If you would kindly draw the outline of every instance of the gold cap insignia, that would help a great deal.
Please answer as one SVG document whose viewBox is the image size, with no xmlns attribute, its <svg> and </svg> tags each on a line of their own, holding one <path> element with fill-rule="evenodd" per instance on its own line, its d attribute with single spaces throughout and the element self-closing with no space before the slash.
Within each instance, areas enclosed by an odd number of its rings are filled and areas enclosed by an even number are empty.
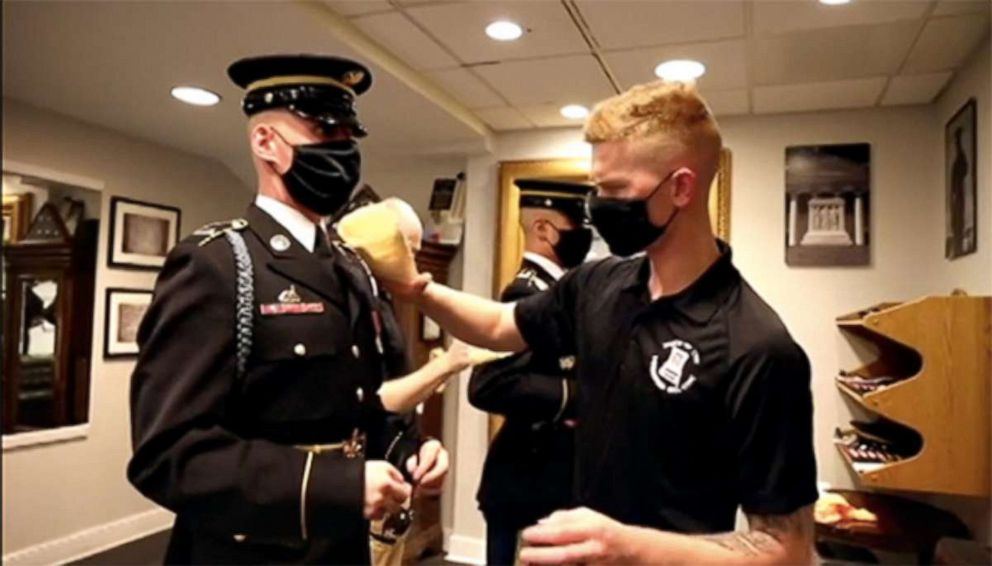
<svg viewBox="0 0 992 566">
<path fill-rule="evenodd" d="M 363 80 L 366 74 L 362 71 L 357 70 L 353 70 L 347 72 L 343 74 L 341 78 L 341 82 L 351 87 L 355 86 Z"/>
</svg>

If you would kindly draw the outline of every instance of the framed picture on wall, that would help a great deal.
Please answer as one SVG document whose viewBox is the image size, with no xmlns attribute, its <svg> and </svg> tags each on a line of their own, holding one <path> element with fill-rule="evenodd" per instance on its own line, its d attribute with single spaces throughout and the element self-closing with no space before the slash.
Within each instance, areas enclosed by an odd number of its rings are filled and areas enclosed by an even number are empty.
<svg viewBox="0 0 992 566">
<path fill-rule="evenodd" d="M 3 243 L 15 243 L 23 239 L 31 220 L 31 216 L 33 200 L 33 195 L 29 193 L 2 195 Z"/>
<path fill-rule="evenodd" d="M 786 148 L 785 241 L 786 263 L 790 266 L 857 266 L 870 264 L 870 165 L 871 147 L 866 143 L 795 146 Z"/>
<path fill-rule="evenodd" d="M 945 222 L 946 226 L 945 257 L 951 259 L 976 252 L 977 246 L 977 167 L 976 102 L 972 97 L 945 125 L 945 185 L 946 189 Z"/>
<path fill-rule="evenodd" d="M 153 291 L 138 289 L 116 288 L 107 288 L 105 300 L 104 343 L 104 358 L 125 358 L 136 357 L 138 353 L 137 336 L 139 325 L 152 299 Z"/>
<path fill-rule="evenodd" d="M 175 207 L 144 202 L 118 197 L 111 197 L 110 235 L 109 239 L 108 262 L 109 267 L 156 270 L 162 266 L 168 253 L 178 241 L 180 228 L 181 210 Z"/>
</svg>

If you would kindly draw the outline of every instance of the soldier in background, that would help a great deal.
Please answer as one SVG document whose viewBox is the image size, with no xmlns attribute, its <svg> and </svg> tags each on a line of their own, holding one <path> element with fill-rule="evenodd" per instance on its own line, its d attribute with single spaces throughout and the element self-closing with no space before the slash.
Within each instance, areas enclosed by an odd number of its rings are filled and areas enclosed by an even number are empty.
<svg viewBox="0 0 992 566">
<path fill-rule="evenodd" d="M 506 418 L 488 453 L 477 498 L 487 522 L 487 565 L 509 565 L 515 562 L 519 532 L 555 510 L 567 508 L 572 501 L 573 429 L 567 417 L 575 391 L 572 373 L 575 358 L 548 356 L 538 352 L 525 352 L 478 367 L 473 373 L 469 387 L 469 400 L 475 407 Z M 512 302 L 548 289 L 569 269 L 581 263 L 589 252 L 592 236 L 585 219 L 585 199 L 592 187 L 586 184 L 521 178 L 515 184 L 520 188 L 519 209 L 525 241 L 522 265 L 514 280 L 502 291 L 501 302 Z"/>
</svg>

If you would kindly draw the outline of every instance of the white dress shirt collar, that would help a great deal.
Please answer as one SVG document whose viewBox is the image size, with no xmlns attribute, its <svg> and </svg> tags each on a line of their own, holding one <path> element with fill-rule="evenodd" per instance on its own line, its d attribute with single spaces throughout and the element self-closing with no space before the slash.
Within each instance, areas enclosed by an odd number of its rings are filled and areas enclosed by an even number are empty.
<svg viewBox="0 0 992 566">
<path fill-rule="evenodd" d="M 271 216 L 274 220 L 282 226 L 309 252 L 313 252 L 314 248 L 317 225 L 299 211 L 290 206 L 271 197 L 263 195 L 257 195 L 255 201 L 256 205 Z"/>
<path fill-rule="evenodd" d="M 543 269 L 557 281 L 564 275 L 565 270 L 553 261 L 545 257 L 533 252 L 525 251 L 523 254 L 523 258 L 536 264 Z"/>
</svg>

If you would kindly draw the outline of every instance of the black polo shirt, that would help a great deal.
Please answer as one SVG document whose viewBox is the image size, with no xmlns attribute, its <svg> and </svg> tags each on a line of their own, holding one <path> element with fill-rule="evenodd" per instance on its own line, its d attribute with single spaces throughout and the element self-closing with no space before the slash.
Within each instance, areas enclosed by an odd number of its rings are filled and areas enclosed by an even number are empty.
<svg viewBox="0 0 992 566">
<path fill-rule="evenodd" d="M 742 278 L 733 265 L 729 248 L 720 242 L 721 256 L 697 281 L 678 294 L 651 301 L 647 284 L 651 266 L 645 257 L 630 259 L 609 258 L 574 269 L 547 292 L 520 300 L 515 309 L 516 323 L 528 344 L 535 350 L 551 350 L 554 356 L 576 355 L 579 424 L 576 441 L 576 488 L 579 502 L 623 522 L 687 533 L 732 531 L 738 505 L 748 514 L 786 514 L 815 501 L 817 497 L 809 361 L 775 313 Z"/>
</svg>

